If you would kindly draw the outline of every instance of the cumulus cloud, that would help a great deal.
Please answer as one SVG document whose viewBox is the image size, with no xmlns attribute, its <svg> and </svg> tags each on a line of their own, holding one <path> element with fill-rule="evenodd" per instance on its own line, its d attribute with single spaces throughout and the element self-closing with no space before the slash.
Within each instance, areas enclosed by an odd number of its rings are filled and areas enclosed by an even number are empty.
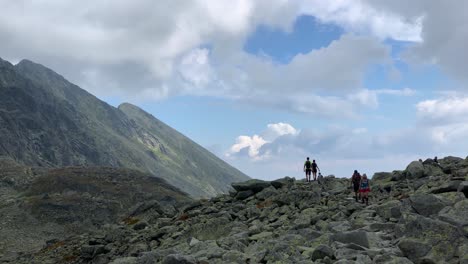
<svg viewBox="0 0 468 264">
<path fill-rule="evenodd" d="M 436 121 L 440 124 L 441 123 L 463 122 L 468 120 L 468 97 L 450 97 L 448 98 L 443 98 L 432 100 L 427 100 L 420 102 L 416 105 L 417 113 L 421 119 Z"/>
<path fill-rule="evenodd" d="M 422 28 L 422 15 L 412 17 L 409 19 L 404 17 L 397 12 L 393 12 L 390 10 L 376 8 L 371 2 L 350 0 L 331 1 L 309 0 L 303 0 L 301 7 L 303 12 L 314 16 L 326 23 L 335 23 L 350 31 L 354 32 L 371 34 L 383 39 L 389 38 L 404 41 L 421 42 L 422 38 L 421 34 Z"/>
<path fill-rule="evenodd" d="M 329 117 L 342 115 L 343 111 L 336 111 L 337 106 L 348 109 L 347 115 L 355 117 L 360 107 L 375 105 L 375 99 L 360 97 L 355 104 L 347 102 L 350 94 L 363 89 L 363 80 L 366 69 L 373 64 L 391 64 L 388 47 L 372 36 L 359 36 L 347 34 L 322 49 L 296 55 L 288 65 L 279 64 L 267 57 L 251 55 L 242 50 L 247 37 L 261 24 L 289 31 L 297 17 L 304 14 L 316 15 L 324 8 L 329 11 L 323 22 L 339 21 L 331 18 L 344 16 L 333 3 L 328 9 L 321 4 L 314 13 L 300 3 L 283 0 L 267 1 L 240 0 L 236 1 L 150 1 L 146 0 L 128 1 L 84 1 L 78 2 L 45 0 L 40 2 L 0 0 L 3 12 L 0 18 L 0 32 L 2 55 L 10 59 L 27 58 L 46 64 L 64 75 L 72 81 L 99 95 L 115 95 L 134 100 L 157 100 L 179 95 L 216 96 L 282 108 L 287 105 L 286 110 L 322 114 Z"/>
<path fill-rule="evenodd" d="M 298 178 L 302 177 L 303 160 L 308 156 L 316 159 L 324 175 L 334 174 L 340 177 L 348 177 L 354 169 L 371 174 L 380 171 L 390 171 L 396 169 L 404 169 L 410 161 L 435 156 L 442 157 L 452 155 L 465 157 L 468 143 L 465 139 L 468 129 L 466 122 L 461 122 L 444 125 L 418 124 L 408 128 L 397 128 L 385 132 L 375 133 L 363 127 L 355 127 L 331 126 L 319 129 L 300 129 L 297 133 L 280 136 L 271 141 L 265 143 L 255 150 L 257 154 L 253 157 L 247 155 L 247 150 L 236 152 L 235 156 L 228 157 L 230 162 L 239 166 L 252 176 L 264 179 L 272 179 L 288 175 Z"/>
<path fill-rule="evenodd" d="M 421 36 L 423 41 L 416 43 L 405 52 L 404 58 L 408 61 L 415 63 L 426 63 L 440 66 L 445 72 L 463 82 L 465 87 L 468 80 L 468 76 L 466 73 L 468 58 L 468 53 L 464 51 L 468 42 L 468 29 L 466 26 L 468 23 L 468 2 L 452 0 L 444 1 L 428 1 L 420 0 L 410 1 L 398 0 L 394 1 L 376 0 L 365 0 L 365 4 L 383 12 L 389 12 L 397 14 L 401 17 L 403 21 L 410 21 L 416 18 L 422 17 L 421 22 Z"/>
<path fill-rule="evenodd" d="M 260 134 L 262 135 L 244 136 L 240 136 L 236 139 L 236 143 L 230 147 L 230 148 L 226 153 L 225 157 L 232 157 L 241 156 L 246 154 L 251 158 L 256 161 L 263 160 L 270 158 L 270 151 L 260 151 L 262 147 L 266 144 L 273 142 L 278 138 L 287 135 L 296 135 L 301 131 L 299 131 L 289 124 L 280 122 L 281 123 L 269 124 L 267 125 L 267 129 Z"/>
</svg>

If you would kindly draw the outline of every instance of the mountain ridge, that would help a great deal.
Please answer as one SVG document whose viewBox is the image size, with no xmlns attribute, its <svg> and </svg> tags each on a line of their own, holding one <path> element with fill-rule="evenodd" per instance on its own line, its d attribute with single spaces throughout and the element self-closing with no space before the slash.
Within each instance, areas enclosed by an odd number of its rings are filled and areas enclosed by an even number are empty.
<svg viewBox="0 0 468 264">
<path fill-rule="evenodd" d="M 101 166 L 124 167 L 146 171 L 166 180 L 194 197 L 207 197 L 228 191 L 231 182 L 249 179 L 246 175 L 234 168 L 194 142 L 138 107 L 125 102 L 116 108 L 100 100 L 93 95 L 68 81 L 62 76 L 46 67 L 28 60 L 23 60 L 15 66 L 5 61 L 0 67 L 0 155 L 9 156 L 26 165 L 36 166 L 59 167 L 76 165 L 81 166 Z M 171 139 L 173 135 L 177 140 Z"/>
</svg>

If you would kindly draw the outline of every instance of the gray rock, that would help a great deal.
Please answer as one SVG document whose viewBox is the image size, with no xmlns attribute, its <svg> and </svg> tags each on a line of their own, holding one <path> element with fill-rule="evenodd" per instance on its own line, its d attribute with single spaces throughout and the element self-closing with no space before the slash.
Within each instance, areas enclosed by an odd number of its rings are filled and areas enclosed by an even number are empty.
<svg viewBox="0 0 468 264">
<path fill-rule="evenodd" d="M 464 181 L 460 183 L 458 187 L 458 192 L 462 192 L 465 196 L 467 199 L 468 197 L 468 181 Z"/>
<path fill-rule="evenodd" d="M 390 255 L 379 255 L 374 258 L 374 263 L 379 264 L 413 264 L 415 263 L 405 257 L 394 256 Z"/>
<path fill-rule="evenodd" d="M 400 201 L 396 200 L 392 200 L 384 203 L 380 205 L 375 208 L 377 214 L 385 219 L 396 218 L 398 219 L 401 215 L 401 208 L 402 206 Z"/>
<path fill-rule="evenodd" d="M 367 236 L 367 232 L 359 230 L 357 231 L 343 232 L 334 234 L 330 236 L 330 242 L 335 242 L 335 241 L 343 243 L 353 243 L 364 247 L 369 248 L 369 241 Z"/>
<path fill-rule="evenodd" d="M 265 200 L 272 197 L 273 196 L 279 193 L 278 192 L 275 188 L 276 187 L 271 186 L 269 187 L 264 189 L 260 192 L 255 195 L 256 198 L 260 200 Z"/>
<path fill-rule="evenodd" d="M 407 178 L 412 179 L 416 179 L 421 178 L 425 176 L 425 170 L 423 165 L 422 162 L 418 161 L 413 161 L 407 166 L 406 170 L 406 174 Z"/>
<path fill-rule="evenodd" d="M 391 181 L 393 175 L 391 174 L 393 173 L 385 172 L 377 172 L 376 174 L 375 172 L 371 179 L 376 182 L 384 182 Z"/>
<path fill-rule="evenodd" d="M 141 222 L 136 223 L 133 227 L 134 230 L 140 230 L 145 229 L 148 225 L 149 224 L 143 221 Z"/>
<path fill-rule="evenodd" d="M 249 190 L 255 193 L 259 192 L 268 187 L 272 185 L 269 183 L 271 182 L 254 179 L 243 182 L 232 183 L 231 185 L 235 190 L 239 192 L 242 191 L 249 191 Z"/>
<path fill-rule="evenodd" d="M 285 187 L 283 186 L 288 186 L 293 184 L 294 183 L 294 179 L 289 177 L 285 177 L 285 178 L 275 180 L 271 182 L 271 184 L 274 188 L 279 189 Z"/>
<path fill-rule="evenodd" d="M 261 232 L 263 233 L 256 234 L 249 237 L 249 240 L 254 241 L 261 240 L 272 236 L 274 234 L 271 232 Z"/>
<path fill-rule="evenodd" d="M 462 182 L 463 181 L 451 181 L 447 183 L 446 183 L 441 186 L 434 188 L 430 190 L 431 193 L 436 194 L 448 192 L 455 192 L 457 191 L 459 186 Z"/>
<path fill-rule="evenodd" d="M 468 200 L 466 199 L 456 203 L 453 207 L 447 207 L 442 210 L 439 214 L 439 218 L 442 220 L 461 227 L 468 226 Z"/>
<path fill-rule="evenodd" d="M 180 254 L 173 254 L 165 257 L 162 262 L 164 264 L 196 264 L 197 262 L 195 258 L 194 257 Z"/>
<path fill-rule="evenodd" d="M 410 201 L 411 205 L 416 212 L 421 215 L 425 216 L 429 216 L 435 214 L 436 214 L 445 207 L 445 204 L 442 202 L 443 201 L 434 195 L 430 194 L 418 194 L 410 196 Z"/>
<path fill-rule="evenodd" d="M 136 261 L 139 260 L 135 257 L 122 257 L 124 258 L 119 258 L 114 260 L 111 262 L 109 263 L 112 264 L 135 264 L 139 263 Z"/>
<path fill-rule="evenodd" d="M 244 200 L 252 196 L 253 194 L 254 196 L 254 192 L 251 190 L 246 190 L 244 191 L 240 191 L 236 194 L 235 198 L 238 200 Z"/>
<path fill-rule="evenodd" d="M 334 258 L 334 253 L 332 249 L 329 246 L 325 245 L 320 245 L 313 251 L 312 256 L 312 260 L 325 259 L 323 258 L 328 257 L 332 259 Z"/>
<path fill-rule="evenodd" d="M 410 260 L 415 261 L 427 255 L 431 248 L 431 246 L 430 245 L 415 239 L 402 239 L 398 244 L 398 246 L 403 253 L 404 256 L 409 258 Z"/>
</svg>

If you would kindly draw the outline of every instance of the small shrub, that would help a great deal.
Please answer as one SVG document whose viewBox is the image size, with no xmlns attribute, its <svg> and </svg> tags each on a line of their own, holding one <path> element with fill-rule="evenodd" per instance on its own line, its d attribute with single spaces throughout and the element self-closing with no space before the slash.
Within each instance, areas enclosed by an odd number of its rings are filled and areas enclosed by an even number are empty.
<svg viewBox="0 0 468 264">
<path fill-rule="evenodd" d="M 183 221 L 185 221 L 189 219 L 189 218 L 188 214 L 185 213 L 181 214 L 178 218 L 178 220 Z"/>
</svg>

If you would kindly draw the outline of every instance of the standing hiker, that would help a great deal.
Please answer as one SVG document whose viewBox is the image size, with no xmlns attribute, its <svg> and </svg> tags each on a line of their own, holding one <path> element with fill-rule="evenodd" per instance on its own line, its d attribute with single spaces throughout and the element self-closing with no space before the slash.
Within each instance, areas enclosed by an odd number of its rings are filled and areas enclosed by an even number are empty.
<svg viewBox="0 0 468 264">
<path fill-rule="evenodd" d="M 317 169 L 319 169 L 317 164 L 315 160 L 313 160 L 312 164 L 312 168 L 313 180 L 316 181 L 317 177 Z"/>
<path fill-rule="evenodd" d="M 306 175 L 306 182 L 310 182 L 310 178 L 312 169 L 312 164 L 309 159 L 309 157 L 307 157 L 305 162 L 304 165 L 304 171 Z"/>
<path fill-rule="evenodd" d="M 359 191 L 361 195 L 363 204 L 365 200 L 366 205 L 368 205 L 368 195 L 370 191 L 369 179 L 368 181 L 367 176 L 367 175 L 364 173 L 361 180 L 360 185 Z"/>
<path fill-rule="evenodd" d="M 360 188 L 361 176 L 356 169 L 354 172 L 351 179 L 351 185 L 355 193 L 355 197 L 356 203 L 358 200 L 358 193 Z M 361 196 L 359 192 L 359 200 Z"/>
</svg>

